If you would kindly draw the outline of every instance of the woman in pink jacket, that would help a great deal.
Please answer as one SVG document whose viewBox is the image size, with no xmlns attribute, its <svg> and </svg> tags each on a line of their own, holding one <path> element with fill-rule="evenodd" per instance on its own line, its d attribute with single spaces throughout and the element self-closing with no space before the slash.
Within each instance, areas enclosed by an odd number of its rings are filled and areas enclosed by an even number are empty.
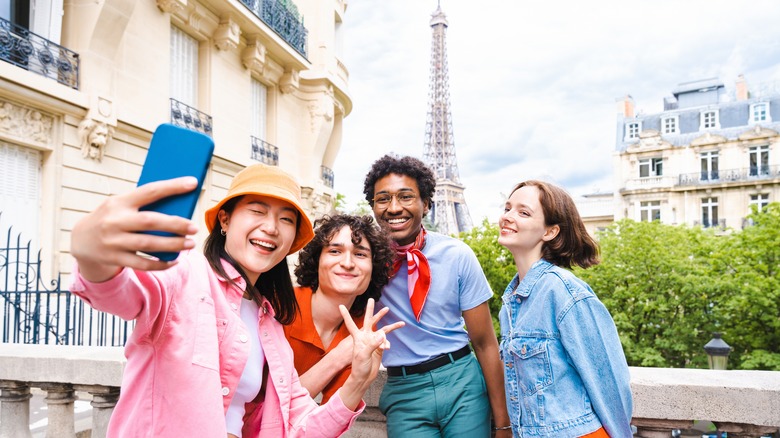
<svg viewBox="0 0 780 438">
<path fill-rule="evenodd" d="M 127 360 L 120 397 L 109 424 L 109 437 L 239 437 L 338 436 L 345 432 L 365 406 L 361 398 L 376 376 L 386 342 L 384 334 L 400 326 L 395 324 L 374 332 L 372 328 L 386 312 L 386 308 L 374 315 L 372 302 L 368 303 L 363 329 L 357 329 L 345 307 L 341 311 L 355 343 L 351 376 L 329 402 L 319 407 L 300 384 L 293 363 L 293 355 L 281 327 L 292 320 L 298 309 L 285 256 L 302 248 L 313 236 L 312 226 L 301 206 L 301 189 L 291 176 L 275 167 L 254 164 L 236 175 L 225 198 L 206 212 L 206 224 L 209 231 L 203 254 L 192 250 L 196 243 L 190 238 L 197 230 L 191 220 L 150 212 L 139 212 L 140 207 L 165 197 L 194 190 L 195 178 L 183 178 L 146 184 L 125 195 L 113 196 L 76 224 L 72 232 L 71 253 L 78 263 L 70 290 L 95 308 L 137 322 L 126 347 Z M 183 252 L 175 262 L 165 262 L 138 255 L 138 251 L 149 252 Z M 165 231 L 186 237 L 162 237 L 137 232 L 147 230 Z"/>
</svg>

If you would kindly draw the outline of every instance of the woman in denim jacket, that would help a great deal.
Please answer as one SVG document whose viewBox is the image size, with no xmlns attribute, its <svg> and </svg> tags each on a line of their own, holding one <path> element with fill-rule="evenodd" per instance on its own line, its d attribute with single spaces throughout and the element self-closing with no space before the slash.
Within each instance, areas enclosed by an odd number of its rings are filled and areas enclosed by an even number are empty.
<svg viewBox="0 0 780 438">
<path fill-rule="evenodd" d="M 588 234 L 571 198 L 564 190 L 545 182 L 531 180 L 518 184 L 512 191 L 499 222 L 500 232 L 498 241 L 512 253 L 518 272 L 505 290 L 500 314 L 501 336 L 500 349 L 504 366 L 507 403 L 515 436 L 594 437 L 631 438 L 632 400 L 628 367 L 614 323 L 609 313 L 588 285 L 566 269 L 575 265 L 585 268 L 598 263 L 598 246 Z"/>
</svg>

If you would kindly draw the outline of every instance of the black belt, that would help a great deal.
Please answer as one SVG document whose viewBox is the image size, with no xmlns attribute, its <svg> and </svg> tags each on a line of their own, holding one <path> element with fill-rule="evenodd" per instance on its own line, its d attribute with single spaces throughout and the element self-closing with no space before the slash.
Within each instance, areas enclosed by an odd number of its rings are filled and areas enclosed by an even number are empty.
<svg viewBox="0 0 780 438">
<path fill-rule="evenodd" d="M 468 355 L 471 351 L 468 344 L 455 352 L 446 353 L 418 364 L 410 366 L 387 367 L 387 372 L 388 376 L 404 376 L 412 374 L 417 374 L 427 372 L 448 364 L 452 363 Z"/>
</svg>

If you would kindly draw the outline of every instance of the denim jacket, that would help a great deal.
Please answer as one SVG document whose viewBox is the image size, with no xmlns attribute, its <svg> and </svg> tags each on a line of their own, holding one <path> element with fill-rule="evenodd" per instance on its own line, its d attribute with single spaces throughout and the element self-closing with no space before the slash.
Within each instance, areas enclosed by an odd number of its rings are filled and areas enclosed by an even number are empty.
<svg viewBox="0 0 780 438">
<path fill-rule="evenodd" d="M 515 437 L 553 436 L 558 437 L 579 437 L 595 431 L 603 426 L 611 438 L 631 437 L 632 400 L 629 371 L 615 325 L 609 313 L 587 284 L 568 271 L 542 259 L 534 264 L 521 282 L 516 274 L 504 292 L 502 308 L 499 315 L 501 328 L 501 355 L 504 366 L 507 403 Z"/>
</svg>

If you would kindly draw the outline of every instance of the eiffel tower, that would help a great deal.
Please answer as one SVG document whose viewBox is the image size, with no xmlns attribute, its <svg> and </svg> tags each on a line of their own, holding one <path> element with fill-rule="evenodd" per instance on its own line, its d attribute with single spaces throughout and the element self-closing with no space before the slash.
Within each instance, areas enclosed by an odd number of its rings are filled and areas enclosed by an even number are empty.
<svg viewBox="0 0 780 438">
<path fill-rule="evenodd" d="M 433 34 L 430 73 L 429 106 L 427 117 L 424 153 L 424 160 L 436 174 L 436 188 L 429 216 L 431 222 L 438 232 L 445 234 L 456 234 L 472 229 L 472 223 L 464 196 L 465 186 L 460 182 L 453 137 L 452 119 L 450 107 L 446 45 L 446 32 L 448 22 L 438 2 L 437 10 L 433 12 L 430 24 Z"/>
</svg>

